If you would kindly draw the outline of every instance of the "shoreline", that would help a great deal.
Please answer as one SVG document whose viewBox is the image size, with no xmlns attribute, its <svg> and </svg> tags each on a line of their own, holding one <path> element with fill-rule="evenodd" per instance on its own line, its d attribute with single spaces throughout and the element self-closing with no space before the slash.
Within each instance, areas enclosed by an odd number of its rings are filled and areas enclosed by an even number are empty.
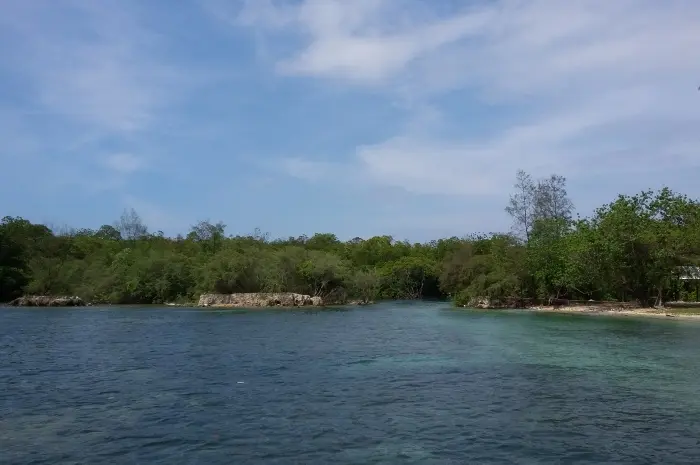
<svg viewBox="0 0 700 465">
<path fill-rule="evenodd" d="M 583 315 L 659 318 L 672 318 L 684 320 L 700 320 L 700 307 L 684 308 L 651 308 L 622 306 L 596 305 L 582 305 L 540 306 L 536 306 L 520 308 L 494 307 L 489 308 L 481 307 L 455 307 L 467 310 L 474 310 L 486 312 L 501 311 L 516 313 L 525 312 L 529 313 Z M 193 302 L 184 303 L 142 304 L 130 304 L 88 303 L 82 306 L 72 307 L 38 305 L 20 306 L 12 306 L 5 303 L 0 303 L 0 308 L 53 308 L 122 308 L 145 307 L 174 308 L 184 308 L 206 310 L 250 310 L 283 309 L 296 310 L 313 308 L 320 309 L 332 309 L 370 306 L 376 302 L 351 301 L 341 304 L 336 304 L 315 306 L 309 305 L 252 305 L 252 306 L 224 304 L 217 303 L 203 306 Z M 690 310 L 687 314 L 684 310 Z"/>
<path fill-rule="evenodd" d="M 697 313 L 685 313 L 677 312 L 677 309 L 667 308 L 644 308 L 640 307 L 624 308 L 607 307 L 580 305 L 574 305 L 570 306 L 546 306 L 530 307 L 522 310 L 535 313 L 547 313 L 570 314 L 591 315 L 622 316 L 660 318 L 673 318 L 691 320 L 700 320 L 700 308 Z"/>
<path fill-rule="evenodd" d="M 325 303 L 321 297 L 287 292 L 277 293 L 244 293 L 222 294 L 202 294 L 197 301 L 183 301 L 165 302 L 161 304 L 141 304 L 144 305 L 158 305 L 166 307 L 183 307 L 229 309 L 239 308 L 244 309 L 271 308 L 295 308 L 341 306 L 353 306 L 372 305 L 374 301 L 363 299 L 350 299 L 342 301 L 336 301 L 331 299 Z M 108 302 L 99 303 L 87 301 L 78 296 L 48 295 L 25 295 L 0 305 L 10 307 L 80 307 L 103 306 L 131 306 L 140 304 L 112 304 Z"/>
<path fill-rule="evenodd" d="M 275 309 L 282 310 L 318 309 L 332 309 L 358 307 L 364 307 L 376 305 L 377 302 L 350 301 L 343 303 L 335 303 L 319 305 L 240 305 L 222 304 L 200 305 L 196 302 L 180 303 L 134 303 L 124 304 L 89 302 L 84 305 L 77 306 L 61 305 L 12 305 L 7 302 L 0 303 L 0 309 L 114 309 L 147 308 L 154 308 L 171 309 L 182 308 L 200 310 L 271 310 Z"/>
</svg>

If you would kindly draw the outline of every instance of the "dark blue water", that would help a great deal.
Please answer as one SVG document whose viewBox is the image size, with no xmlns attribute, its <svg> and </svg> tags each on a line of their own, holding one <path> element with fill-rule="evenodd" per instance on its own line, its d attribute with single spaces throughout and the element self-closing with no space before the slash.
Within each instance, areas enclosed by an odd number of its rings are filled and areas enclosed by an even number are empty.
<svg viewBox="0 0 700 465">
<path fill-rule="evenodd" d="M 458 311 L 441 304 L 387 304 L 348 311 L 277 311 L 225 312 L 178 309 L 41 309 L 0 311 L 0 464 L 329 464 L 417 463 L 424 464 L 699 464 L 700 456 L 700 326 L 694 322 Z"/>
</svg>

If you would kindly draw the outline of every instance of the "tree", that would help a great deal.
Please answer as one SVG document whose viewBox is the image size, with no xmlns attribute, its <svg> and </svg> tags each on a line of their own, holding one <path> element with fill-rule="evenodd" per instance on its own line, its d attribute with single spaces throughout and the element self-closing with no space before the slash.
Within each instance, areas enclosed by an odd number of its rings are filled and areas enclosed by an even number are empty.
<svg viewBox="0 0 700 465">
<path fill-rule="evenodd" d="M 194 299 L 199 293 L 274 292 L 294 292 L 321 296 L 328 302 L 343 302 L 349 299 L 410 299 L 452 296 L 457 304 L 466 304 L 473 298 L 483 298 L 519 305 L 526 299 L 545 300 L 551 298 L 636 300 L 645 305 L 659 304 L 686 292 L 676 278 L 683 266 L 700 264 L 700 202 L 666 189 L 620 197 L 596 210 L 591 217 L 571 221 L 573 206 L 567 195 L 565 178 L 554 175 L 536 182 L 520 170 L 516 190 L 507 209 L 521 238 L 511 234 L 474 235 L 417 243 L 395 240 L 389 235 L 366 239 L 356 238 L 343 242 L 330 233 L 273 240 L 258 230 L 253 234 L 226 237 L 224 224 L 202 221 L 193 226 L 187 238 L 150 235 L 134 210 L 126 211 L 114 226 L 102 226 L 95 232 L 85 229 L 71 229 L 71 234 L 63 234 L 21 218 L 7 217 L 0 221 L 0 300 L 10 300 L 24 293 L 71 294 L 99 303 L 154 303 Z"/>
<path fill-rule="evenodd" d="M 568 252 L 567 248 L 568 244 L 567 237 L 563 234 L 567 227 L 565 218 L 559 217 L 550 217 L 537 220 L 532 231 L 526 252 L 526 266 L 530 273 L 535 297 L 542 299 L 557 298 L 567 294 L 565 280 Z"/>
<path fill-rule="evenodd" d="M 222 221 L 214 224 L 208 221 L 201 221 L 193 226 L 187 236 L 187 239 L 199 243 L 202 247 L 205 253 L 214 253 L 221 249 L 225 236 L 225 230 L 226 226 Z"/>
<path fill-rule="evenodd" d="M 135 210 L 132 208 L 129 210 L 124 210 L 119 220 L 115 223 L 114 228 L 120 232 L 121 237 L 127 240 L 135 240 L 146 237 L 148 233 L 148 229 L 142 222 L 141 218 Z"/>
<path fill-rule="evenodd" d="M 362 302 L 371 302 L 378 298 L 381 287 L 381 277 L 376 270 L 358 270 L 351 276 L 349 284 L 349 289 L 352 295 L 359 297 Z"/>
<path fill-rule="evenodd" d="M 191 227 L 191 230 L 187 237 L 188 239 L 200 242 L 215 240 L 220 240 L 224 238 L 226 225 L 222 222 L 220 222 L 213 224 L 207 220 L 198 222 L 197 224 Z"/>
<path fill-rule="evenodd" d="M 513 231 L 520 237 L 526 241 L 529 240 L 530 233 L 535 219 L 535 205 L 536 187 L 530 175 L 522 170 L 518 170 L 516 174 L 515 193 L 511 194 L 508 206 L 504 209 L 513 219 Z"/>
<path fill-rule="evenodd" d="M 632 298 L 644 305 L 661 304 L 670 285 L 670 280 L 678 266 L 688 263 L 692 257 L 698 254 L 698 231 L 700 223 L 700 204 L 668 189 L 663 189 L 659 192 L 645 191 L 633 196 L 620 195 L 616 201 L 597 209 L 591 223 L 598 236 L 597 246 L 603 251 L 604 259 L 600 265 L 604 271 L 606 282 L 620 300 Z"/>
<path fill-rule="evenodd" d="M 117 241 L 122 240 L 122 236 L 120 232 L 116 227 L 109 225 L 102 225 L 95 234 L 95 237 L 102 239 L 107 240 Z"/>
<path fill-rule="evenodd" d="M 523 286 L 525 279 L 523 252 L 523 247 L 513 236 L 500 234 L 487 238 L 479 238 L 471 242 L 467 242 L 459 249 L 447 256 L 442 266 L 442 273 L 440 277 L 440 282 L 443 292 L 455 295 L 455 300 L 458 305 L 466 305 L 472 298 L 486 298 L 499 301 L 518 300 L 524 297 Z"/>
<path fill-rule="evenodd" d="M 352 241 L 345 244 L 345 256 L 355 264 L 360 267 L 374 267 L 391 261 L 398 258 L 393 246 L 393 238 L 390 236 L 376 236 L 363 241 Z"/>
<path fill-rule="evenodd" d="M 314 250 L 308 252 L 307 259 L 298 267 L 300 275 L 305 281 L 307 293 L 313 296 L 317 296 L 325 298 L 331 295 L 338 295 L 345 292 L 345 284 L 349 274 L 348 264 L 335 254 Z"/>
<path fill-rule="evenodd" d="M 563 233 L 570 223 L 573 210 L 573 204 L 568 195 L 566 188 L 566 178 L 553 174 L 546 178 L 534 182 L 531 176 L 522 170 L 518 170 L 516 174 L 515 192 L 510 196 L 509 203 L 505 209 L 508 214 L 513 218 L 513 232 L 519 237 L 528 242 L 537 222 L 545 220 L 558 220 L 549 226 L 556 224 L 561 226 L 559 234 Z"/>
<path fill-rule="evenodd" d="M 567 223 L 571 220 L 571 216 L 573 211 L 573 202 L 569 199 L 566 187 L 566 178 L 553 174 L 548 178 L 538 181 L 534 189 L 533 215 L 535 220 L 543 219 L 546 220 L 559 220 L 563 223 Z"/>
<path fill-rule="evenodd" d="M 404 256 L 395 261 L 389 262 L 378 270 L 382 278 L 382 293 L 385 298 L 395 299 L 410 300 L 423 298 L 427 293 L 432 294 L 438 289 L 438 276 L 436 263 L 426 257 L 414 256 Z"/>
<path fill-rule="evenodd" d="M 609 300 L 613 298 L 614 289 L 608 278 L 607 263 L 607 255 L 605 239 L 590 219 L 581 219 L 574 223 L 572 232 L 566 236 L 564 245 L 560 251 L 566 255 L 558 259 L 564 262 L 563 270 L 564 274 L 562 279 L 566 288 L 566 294 L 571 298 L 578 298 L 598 300 Z"/>
<path fill-rule="evenodd" d="M 0 302 L 4 302 L 9 301 L 19 296 L 22 290 L 28 281 L 26 274 L 26 265 L 23 257 L 25 253 L 21 245 L 15 241 L 10 237 L 2 226 L 0 226 Z"/>
<path fill-rule="evenodd" d="M 335 234 L 327 233 L 318 233 L 307 239 L 306 244 L 306 248 L 311 250 L 328 251 L 335 251 L 341 243 L 340 242 Z"/>
</svg>

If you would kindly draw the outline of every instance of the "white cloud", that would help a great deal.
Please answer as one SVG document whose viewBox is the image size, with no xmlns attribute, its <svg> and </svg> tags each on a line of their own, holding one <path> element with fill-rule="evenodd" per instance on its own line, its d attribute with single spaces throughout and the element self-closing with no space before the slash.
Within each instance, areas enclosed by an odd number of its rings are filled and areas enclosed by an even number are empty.
<svg viewBox="0 0 700 465">
<path fill-rule="evenodd" d="M 671 0 L 661 3 L 650 0 L 495 0 L 454 8 L 454 2 L 304 0 L 298 3 L 280 2 L 248 3 L 242 13 L 246 23 L 271 36 L 281 34 L 288 44 L 290 34 L 296 36 L 296 48 L 277 57 L 277 72 L 328 79 L 383 90 L 389 98 L 402 97 L 416 113 L 402 132 L 376 145 L 358 144 L 356 165 L 376 182 L 426 194 L 470 195 L 493 192 L 509 182 L 517 168 L 558 172 L 574 177 L 593 177 L 609 169 L 622 175 L 645 174 L 650 180 L 654 171 L 694 165 L 700 141 L 700 96 L 697 91 L 700 67 L 696 51 L 700 49 L 700 3 L 684 0 Z M 425 106 L 435 108 L 446 126 L 456 126 L 455 117 L 464 122 L 463 134 L 445 136 L 438 123 L 421 129 Z M 463 109 L 444 107 L 445 96 L 456 90 L 469 97 Z M 487 131 L 472 128 L 466 115 L 488 118 Z M 673 156 L 673 164 L 664 161 Z"/>
<path fill-rule="evenodd" d="M 163 157 L 171 148 L 172 133 L 177 131 L 177 136 L 200 129 L 197 125 L 188 123 L 186 130 L 179 128 L 188 117 L 176 111 L 178 104 L 192 95 L 195 89 L 225 76 L 226 65 L 216 70 L 191 63 L 187 70 L 180 68 L 183 58 L 170 46 L 179 39 L 176 34 L 163 34 L 170 26 L 158 10 L 131 0 L 105 0 L 98 3 L 87 0 L 38 0 L 25 2 L 3 2 L 0 18 L 0 75 L 9 92 L 0 103 L 0 133 L 4 142 L 0 148 L 0 161 L 11 170 L 19 172 L 31 171 L 47 194 L 77 186 L 83 193 L 117 195 L 128 191 L 131 175 L 147 167 L 162 170 L 166 165 L 159 163 L 146 164 L 138 154 L 148 153 L 150 161 Z"/>
<path fill-rule="evenodd" d="M 299 157 L 286 157 L 275 159 L 269 162 L 255 164 L 265 169 L 269 169 L 281 174 L 312 183 L 330 183 L 337 187 L 342 185 L 351 186 L 358 188 L 368 183 L 365 175 L 355 163 L 318 160 Z"/>
<path fill-rule="evenodd" d="M 401 71 L 414 60 L 440 47 L 458 40 L 484 25 L 487 18 L 485 15 L 475 17 L 468 15 L 424 25 L 410 32 L 382 35 L 378 37 L 347 32 L 339 32 L 343 29 L 328 31 L 324 29 L 314 32 L 314 40 L 304 51 L 294 58 L 281 62 L 279 68 L 281 72 L 289 74 L 317 76 L 325 76 L 371 83 L 380 82 Z"/>
<path fill-rule="evenodd" d="M 446 142 L 426 137 L 403 135 L 379 144 L 359 147 L 358 155 L 367 172 L 378 181 L 419 193 L 460 195 L 491 194 L 501 192 L 516 170 L 522 166 L 546 172 L 554 171 L 567 172 L 587 155 L 576 146 L 578 140 L 600 134 L 610 125 L 652 108 L 654 103 L 645 89 L 630 89 L 578 107 L 573 111 L 565 108 L 557 113 L 548 113 L 541 120 L 532 120 L 517 126 L 512 126 L 491 139 L 474 142 Z"/>
<path fill-rule="evenodd" d="M 277 3 L 269 1 L 246 1 L 237 22 L 244 25 L 280 31 L 285 29 L 294 28 L 307 38 L 307 44 L 302 50 L 278 63 L 277 70 L 284 74 L 336 78 L 370 84 L 382 82 L 405 69 L 411 62 L 430 52 L 483 29 L 494 15 L 491 11 L 460 14 L 445 18 L 434 18 L 424 22 L 424 11 L 400 7 L 408 5 L 415 8 L 419 2 L 392 2 L 388 0 L 357 0 L 350 2 L 339 0 L 306 0 L 295 9 L 287 3 Z M 230 18 L 219 10 L 219 17 Z"/>
<path fill-rule="evenodd" d="M 300 158 L 286 158 L 278 161 L 280 165 L 281 170 L 292 177 L 308 180 L 318 180 L 325 176 L 330 168 L 329 164 L 307 160 Z"/>
<path fill-rule="evenodd" d="M 117 8 L 109 8 L 109 2 L 100 9 L 85 1 L 59 1 L 49 4 L 16 3 L 4 10 L 2 23 L 17 45 L 17 52 L 6 58 L 27 75 L 35 88 L 35 110 L 72 118 L 77 122 L 109 131 L 126 132 L 145 127 L 161 95 L 158 84 L 157 65 L 149 64 L 144 58 L 142 46 L 151 42 L 128 14 Z"/>
<path fill-rule="evenodd" d="M 147 21 L 151 13 L 146 5 L 130 1 L 107 0 L 97 3 L 86 0 L 58 0 L 50 2 L 7 2 L 0 17 L 0 41 L 3 45 L 0 55 L 0 72 L 4 66 L 9 74 L 25 78 L 24 92 L 18 105 L 22 112 L 52 117 L 64 124 L 71 123 L 72 134 L 93 132 L 102 137 L 134 137 L 140 133 L 152 130 L 162 122 L 164 111 L 178 103 L 196 87 L 210 81 L 214 76 L 198 67 L 192 67 L 185 72 L 174 59 L 170 46 L 171 37 L 158 33 Z"/>
<path fill-rule="evenodd" d="M 109 169 L 119 174 L 129 174 L 143 169 L 145 166 L 144 160 L 129 153 L 117 153 L 107 156 L 104 160 L 104 165 Z"/>
</svg>

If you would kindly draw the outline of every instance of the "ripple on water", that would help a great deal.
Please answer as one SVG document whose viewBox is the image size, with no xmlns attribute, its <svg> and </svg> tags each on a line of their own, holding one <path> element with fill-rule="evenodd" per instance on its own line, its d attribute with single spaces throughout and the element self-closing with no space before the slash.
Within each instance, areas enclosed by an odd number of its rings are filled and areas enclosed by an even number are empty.
<svg viewBox="0 0 700 465">
<path fill-rule="evenodd" d="M 284 464 L 459 463 L 700 464 L 700 326 L 675 322 L 455 312 L 440 304 L 388 304 L 343 312 L 293 311 L 205 312 L 185 309 L 35 310 L 6 310 L 0 317 L 0 431 L 2 463 L 20 464 L 41 463 Z"/>
</svg>

